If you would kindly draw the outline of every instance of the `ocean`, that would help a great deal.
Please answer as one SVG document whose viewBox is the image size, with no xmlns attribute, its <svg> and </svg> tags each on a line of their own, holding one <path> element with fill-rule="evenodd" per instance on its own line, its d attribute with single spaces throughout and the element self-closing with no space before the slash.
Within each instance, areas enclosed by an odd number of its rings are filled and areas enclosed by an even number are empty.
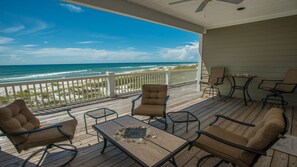
<svg viewBox="0 0 297 167">
<path fill-rule="evenodd" d="M 4 65 L 0 66 L 0 83 L 25 81 L 40 80 L 52 79 L 69 78 L 76 77 L 89 76 L 102 75 L 106 73 L 107 71 L 117 73 L 129 72 L 137 70 L 144 70 L 148 69 L 161 67 L 166 66 L 174 66 L 194 64 L 198 62 L 164 62 L 160 63 L 115 63 L 81 64 L 66 64 L 44 65 Z"/>
</svg>

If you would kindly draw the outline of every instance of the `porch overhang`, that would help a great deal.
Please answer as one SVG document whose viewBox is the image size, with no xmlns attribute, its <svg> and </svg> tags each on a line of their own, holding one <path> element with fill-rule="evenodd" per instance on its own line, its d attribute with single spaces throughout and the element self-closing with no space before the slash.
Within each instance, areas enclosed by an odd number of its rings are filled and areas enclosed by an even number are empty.
<svg viewBox="0 0 297 167">
<path fill-rule="evenodd" d="M 177 0 L 62 0 L 66 2 L 83 6 L 100 10 L 102 10 L 130 17 L 180 29 L 205 35 L 207 30 L 255 22 L 290 16 L 297 15 L 297 0 L 275 1 L 271 2 L 271 0 L 251 1 L 246 0 L 239 4 L 235 4 L 218 1 L 212 1 L 200 12 L 194 12 L 202 1 L 203 0 L 194 0 L 186 1 L 172 5 L 171 2 L 181 2 Z M 245 10 L 237 10 L 242 7 Z"/>
<path fill-rule="evenodd" d="M 171 15 L 165 14 L 161 12 L 154 10 L 148 8 L 125 0 L 95 0 L 97 1 L 91 0 L 63 0 L 63 1 L 83 6 L 96 9 L 110 12 L 126 16 L 155 23 L 172 27 L 192 32 L 201 34 L 205 34 L 206 30 L 203 26 L 196 24 L 190 22 L 182 19 L 180 19 Z"/>
</svg>

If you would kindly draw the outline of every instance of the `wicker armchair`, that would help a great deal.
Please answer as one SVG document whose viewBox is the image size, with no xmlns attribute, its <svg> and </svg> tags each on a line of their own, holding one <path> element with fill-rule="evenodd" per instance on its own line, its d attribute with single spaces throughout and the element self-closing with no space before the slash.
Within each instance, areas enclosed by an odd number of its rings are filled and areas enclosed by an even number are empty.
<svg viewBox="0 0 297 167">
<path fill-rule="evenodd" d="M 202 161 L 207 158 L 215 156 L 222 159 L 216 166 L 219 166 L 222 162 L 226 162 L 230 163 L 235 167 L 235 165 L 242 167 L 252 167 L 262 155 L 266 155 L 266 151 L 284 135 L 288 130 L 288 120 L 284 112 L 279 108 L 271 108 L 265 115 L 262 120 L 255 125 L 248 123 L 243 122 L 230 118 L 220 115 L 216 115 L 216 120 L 204 131 L 197 131 L 198 135 L 197 139 L 192 142 L 189 149 L 193 146 L 195 146 L 211 154 L 210 155 L 204 156 L 198 161 L 197 166 L 199 166 Z M 213 124 L 220 118 L 226 119 L 240 125 L 252 127 L 251 131 L 246 137 L 240 136 L 229 131 L 219 127 Z"/>
<path fill-rule="evenodd" d="M 266 97 L 267 98 L 262 99 L 263 103 L 263 107 L 267 104 L 265 103 L 270 103 L 275 104 L 282 105 L 283 109 L 285 110 L 285 109 L 288 104 L 288 102 L 283 99 L 285 98 L 281 95 L 283 94 L 294 93 L 297 87 L 297 69 L 289 69 L 284 79 L 282 80 L 262 80 L 260 84 L 258 85 L 258 89 L 261 89 L 270 92 Z"/>
<path fill-rule="evenodd" d="M 211 70 L 211 72 L 209 76 L 208 82 L 200 82 L 203 84 L 207 84 L 208 86 L 203 91 L 202 97 L 204 96 L 205 92 L 208 92 L 209 95 L 212 94 L 212 98 L 214 98 L 215 91 L 221 98 L 220 90 L 216 86 L 223 84 L 224 79 L 225 69 L 224 67 L 212 67 Z"/>
<path fill-rule="evenodd" d="M 40 126 L 40 122 L 27 107 L 24 101 L 19 99 L 15 101 L 9 105 L 0 109 L 0 130 L 2 133 L 0 136 L 6 136 L 11 142 L 19 153 L 25 150 L 36 147 L 40 146 L 44 146 L 46 147 L 37 151 L 31 155 L 23 162 L 22 166 L 25 166 L 29 160 L 39 153 L 43 152 L 41 157 L 36 166 L 39 166 L 46 156 L 45 156 L 52 147 L 56 147 L 65 150 L 73 152 L 70 160 L 66 162 L 61 166 L 63 166 L 67 164 L 74 159 L 77 153 L 77 149 L 75 146 L 68 144 L 54 144 L 63 141 L 69 141 L 72 145 L 72 142 L 77 124 L 77 120 L 69 113 L 70 109 L 67 109 L 67 112 L 72 119 L 67 121 L 62 122 L 50 126 L 42 127 Z"/>
<path fill-rule="evenodd" d="M 169 96 L 167 96 L 167 85 L 143 85 L 142 88 L 142 94 L 132 101 L 132 106 L 131 115 L 138 115 L 149 116 L 149 121 L 150 123 L 151 119 L 155 119 L 160 122 L 165 124 L 165 129 L 167 129 L 168 125 L 166 119 L 166 110 L 167 102 L 169 98 Z M 141 97 L 141 104 L 135 108 L 135 102 L 140 99 Z M 161 116 L 164 120 L 156 118 Z"/>
</svg>

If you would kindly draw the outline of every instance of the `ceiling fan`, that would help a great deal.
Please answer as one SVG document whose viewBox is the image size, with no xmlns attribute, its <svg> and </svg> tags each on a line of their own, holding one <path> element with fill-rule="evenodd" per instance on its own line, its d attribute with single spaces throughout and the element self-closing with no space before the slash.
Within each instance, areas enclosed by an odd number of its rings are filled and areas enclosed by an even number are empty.
<svg viewBox="0 0 297 167">
<path fill-rule="evenodd" d="M 211 1 L 213 0 L 203 0 L 203 1 L 198 7 L 195 12 L 199 12 L 203 11 L 203 10 L 207 4 Z M 217 0 L 220 1 L 229 3 L 238 4 L 239 4 L 245 0 Z M 185 2 L 192 1 L 194 0 L 180 0 L 178 1 L 177 1 L 169 3 L 169 5 L 173 5 Z"/>
</svg>

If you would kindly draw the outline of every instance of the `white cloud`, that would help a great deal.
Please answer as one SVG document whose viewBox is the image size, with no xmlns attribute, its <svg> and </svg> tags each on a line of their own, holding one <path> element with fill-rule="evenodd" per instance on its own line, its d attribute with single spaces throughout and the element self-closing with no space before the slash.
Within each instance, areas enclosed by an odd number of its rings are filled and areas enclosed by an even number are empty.
<svg viewBox="0 0 297 167">
<path fill-rule="evenodd" d="M 15 55 L 10 55 L 10 60 L 15 61 L 20 61 L 23 60 Z"/>
<path fill-rule="evenodd" d="M 91 44 L 100 43 L 104 43 L 100 41 L 80 41 L 82 42 L 77 42 L 77 44 Z"/>
<path fill-rule="evenodd" d="M 131 50 L 103 50 L 88 48 L 44 48 L 36 49 L 32 48 L 14 49 L 10 48 L 10 50 L 5 52 L 7 54 L 20 55 L 28 57 L 33 57 L 34 61 L 50 58 L 52 60 L 56 60 L 65 59 L 69 61 L 70 62 L 74 61 L 83 62 L 95 62 L 93 61 L 102 62 L 115 62 L 144 61 L 149 60 L 150 56 L 150 53 L 146 52 Z"/>
<path fill-rule="evenodd" d="M 47 44 L 49 42 L 47 41 L 43 41 L 44 44 Z"/>
<path fill-rule="evenodd" d="M 33 44 L 28 44 L 26 45 L 20 45 L 23 47 L 34 47 L 38 45 Z"/>
<path fill-rule="evenodd" d="M 79 13 L 83 12 L 84 10 L 80 7 L 75 5 L 69 4 L 60 4 L 61 6 L 67 9 L 72 12 Z"/>
<path fill-rule="evenodd" d="M 183 46 L 179 46 L 174 48 L 162 48 L 160 51 L 160 55 L 163 59 L 170 60 L 187 61 L 191 61 L 196 60 L 198 56 L 197 57 L 199 50 L 199 43 L 197 42 L 192 42 L 188 44 Z"/>
<path fill-rule="evenodd" d="M 19 31 L 25 28 L 25 26 L 21 24 L 19 24 L 14 26 L 6 28 L 0 30 L 0 32 L 5 33 L 14 33 Z"/>
<path fill-rule="evenodd" d="M 20 58 L 31 64 L 46 63 L 74 63 L 109 62 L 137 62 L 176 61 L 196 61 L 198 57 L 198 42 L 193 42 L 183 46 L 179 46 L 174 48 L 162 48 L 156 52 L 140 51 L 135 48 L 131 47 L 121 50 L 109 50 L 89 48 L 82 48 L 78 47 L 72 48 L 41 48 L 30 46 L 17 48 L 13 47 L 0 47 L 0 56 L 13 55 L 17 56 L 11 56 L 10 60 Z"/>
<path fill-rule="evenodd" d="M 7 44 L 12 42 L 15 40 L 12 38 L 4 37 L 0 37 L 0 44 Z"/>
<path fill-rule="evenodd" d="M 91 34 L 91 37 L 103 39 L 112 40 L 117 40 L 122 38 L 118 36 L 115 36 L 107 34 L 102 34 L 94 33 L 96 34 Z"/>
<path fill-rule="evenodd" d="M 28 27 L 26 30 L 19 33 L 21 35 L 25 35 L 41 31 L 48 28 L 48 24 L 43 21 L 34 19 L 27 18 L 23 20 L 28 24 L 27 28 Z"/>
</svg>

